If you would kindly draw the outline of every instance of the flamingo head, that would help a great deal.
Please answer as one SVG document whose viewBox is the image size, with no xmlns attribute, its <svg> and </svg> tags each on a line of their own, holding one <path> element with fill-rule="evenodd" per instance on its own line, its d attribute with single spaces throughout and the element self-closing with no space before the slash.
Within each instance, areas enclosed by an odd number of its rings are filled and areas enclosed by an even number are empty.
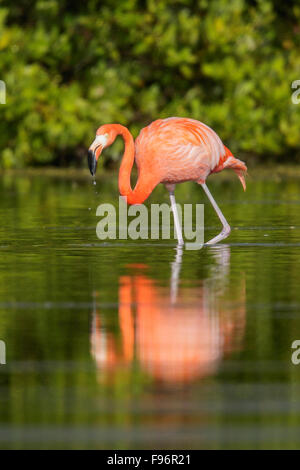
<svg viewBox="0 0 300 470">
<path fill-rule="evenodd" d="M 102 125 L 96 132 L 96 136 L 88 151 L 88 164 L 91 174 L 94 176 L 96 172 L 97 164 L 98 159 L 101 153 L 104 148 L 111 145 L 114 141 L 117 135 L 117 133 L 113 126 L 107 125 Z"/>
</svg>

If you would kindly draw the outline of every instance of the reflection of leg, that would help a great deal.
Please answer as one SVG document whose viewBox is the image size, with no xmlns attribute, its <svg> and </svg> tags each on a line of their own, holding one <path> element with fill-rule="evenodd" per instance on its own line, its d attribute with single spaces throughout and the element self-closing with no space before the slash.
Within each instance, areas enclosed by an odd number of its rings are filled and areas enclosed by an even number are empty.
<svg viewBox="0 0 300 470">
<path fill-rule="evenodd" d="M 181 244 L 178 244 L 176 248 L 176 256 L 174 261 L 172 262 L 171 267 L 171 276 L 170 295 L 170 299 L 172 304 L 176 302 L 177 296 L 179 277 L 181 267 L 183 250 Z"/>
<path fill-rule="evenodd" d="M 207 195 L 221 222 L 223 226 L 223 228 L 221 232 L 215 237 L 207 242 L 206 244 L 210 244 L 209 245 L 217 243 L 222 240 L 226 238 L 230 233 L 231 230 L 229 225 L 220 209 L 205 183 L 200 183 L 202 187 Z"/>
<path fill-rule="evenodd" d="M 214 259 L 216 263 L 217 264 L 212 267 L 215 269 L 214 273 L 220 273 L 224 280 L 228 273 L 230 264 L 230 246 L 226 244 L 222 244 L 220 245 L 214 246 L 210 248 L 210 252 L 213 256 Z"/>
<path fill-rule="evenodd" d="M 176 232 L 178 243 L 178 244 L 182 245 L 184 243 L 182 235 L 181 224 L 179 219 L 177 207 L 175 198 L 174 191 L 169 190 L 170 200 L 174 218 L 174 221 Z"/>
<path fill-rule="evenodd" d="M 222 313 L 224 309 L 224 306 L 221 307 L 222 297 L 228 287 L 228 278 L 230 267 L 230 246 L 223 244 L 212 246 L 209 249 L 209 253 L 213 255 L 214 262 L 210 265 L 209 276 L 203 281 L 203 311 L 209 314 L 211 338 L 212 338 L 211 351 L 217 357 L 221 357 L 224 346 L 224 333 L 222 330 Z"/>
<path fill-rule="evenodd" d="M 213 297 L 223 292 L 227 285 L 230 267 L 230 246 L 225 244 L 221 244 L 219 245 L 215 245 L 210 247 L 209 251 L 212 255 L 215 262 L 211 264 L 209 272 L 209 277 L 205 281 L 204 285 L 210 289 L 212 293 Z"/>
</svg>

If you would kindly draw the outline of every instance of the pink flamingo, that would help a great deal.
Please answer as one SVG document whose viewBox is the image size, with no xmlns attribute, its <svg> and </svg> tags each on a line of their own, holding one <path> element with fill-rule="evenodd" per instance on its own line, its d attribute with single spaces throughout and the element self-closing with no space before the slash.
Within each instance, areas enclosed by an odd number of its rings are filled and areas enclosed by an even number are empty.
<svg viewBox="0 0 300 470">
<path fill-rule="evenodd" d="M 227 237 L 231 231 L 228 223 L 208 188 L 206 184 L 207 176 L 227 168 L 232 168 L 238 176 L 245 190 L 246 186 L 244 177 L 247 167 L 242 161 L 236 159 L 214 131 L 206 125 L 196 120 L 185 118 L 172 117 L 154 121 L 148 126 L 142 129 L 135 142 L 127 128 L 119 124 L 107 124 L 102 126 L 97 130 L 95 139 L 89 148 L 88 157 L 88 162 L 91 175 L 95 174 L 98 159 L 103 149 L 112 144 L 119 134 L 123 137 L 125 144 L 125 149 L 119 172 L 119 190 L 121 195 L 126 197 L 129 204 L 142 204 L 159 183 L 163 183 L 169 192 L 178 242 L 183 245 L 183 240 L 174 193 L 175 185 L 186 181 L 194 181 L 201 185 L 207 195 L 223 226 L 223 230 L 206 244 L 214 244 Z M 138 179 L 134 189 L 131 188 L 130 177 L 134 160 L 138 169 Z"/>
</svg>

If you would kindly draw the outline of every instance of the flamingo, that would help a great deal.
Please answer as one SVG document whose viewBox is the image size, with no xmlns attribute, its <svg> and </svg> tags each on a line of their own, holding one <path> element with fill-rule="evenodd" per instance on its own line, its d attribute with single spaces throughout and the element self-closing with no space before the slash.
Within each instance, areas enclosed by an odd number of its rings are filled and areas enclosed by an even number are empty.
<svg viewBox="0 0 300 470">
<path fill-rule="evenodd" d="M 91 174 L 95 176 L 98 159 L 103 149 L 111 145 L 119 134 L 123 136 L 125 148 L 120 167 L 118 183 L 121 196 L 126 196 L 128 204 L 142 204 L 159 183 L 163 183 L 169 192 L 178 244 L 184 244 L 174 193 L 176 184 L 188 181 L 194 181 L 201 185 L 221 222 L 223 227 L 219 234 L 206 243 L 210 245 L 217 243 L 230 235 L 230 226 L 206 184 L 206 178 L 212 173 L 219 172 L 226 168 L 231 168 L 235 171 L 241 182 L 245 191 L 246 187 L 244 176 L 247 170 L 245 163 L 235 158 L 219 137 L 210 127 L 199 121 L 189 118 L 171 117 L 169 118 L 156 120 L 146 127 L 142 129 L 135 141 L 127 128 L 119 124 L 105 124 L 98 128 L 95 138 L 88 151 L 88 163 Z M 138 171 L 138 180 L 133 190 L 131 186 L 130 175 L 135 160 Z"/>
</svg>

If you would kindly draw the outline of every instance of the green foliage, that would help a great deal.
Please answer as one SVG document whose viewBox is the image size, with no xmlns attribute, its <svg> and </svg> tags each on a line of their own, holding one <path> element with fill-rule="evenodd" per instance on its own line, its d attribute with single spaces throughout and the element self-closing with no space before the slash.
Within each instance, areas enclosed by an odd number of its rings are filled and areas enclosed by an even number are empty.
<svg viewBox="0 0 300 470">
<path fill-rule="evenodd" d="M 7 0 L 0 2 L 0 78 L 7 83 L 7 105 L 0 105 L 0 165 L 9 167 L 49 163 L 64 164 L 81 160 L 98 126 L 108 122 L 119 122 L 129 127 L 135 136 L 140 128 L 158 117 L 186 116 L 201 120 L 214 128 L 231 150 L 240 157 L 243 152 L 288 159 L 289 155 L 300 156 L 298 132 L 300 125 L 300 105 L 291 104 L 291 83 L 300 77 L 300 57 L 298 53 L 300 42 L 300 8 L 295 0 L 286 6 L 277 0 L 146 0 L 117 0 L 74 2 L 67 0 L 22 0 L 14 4 Z M 105 156 L 118 159 L 122 145 L 119 141 Z"/>
</svg>

